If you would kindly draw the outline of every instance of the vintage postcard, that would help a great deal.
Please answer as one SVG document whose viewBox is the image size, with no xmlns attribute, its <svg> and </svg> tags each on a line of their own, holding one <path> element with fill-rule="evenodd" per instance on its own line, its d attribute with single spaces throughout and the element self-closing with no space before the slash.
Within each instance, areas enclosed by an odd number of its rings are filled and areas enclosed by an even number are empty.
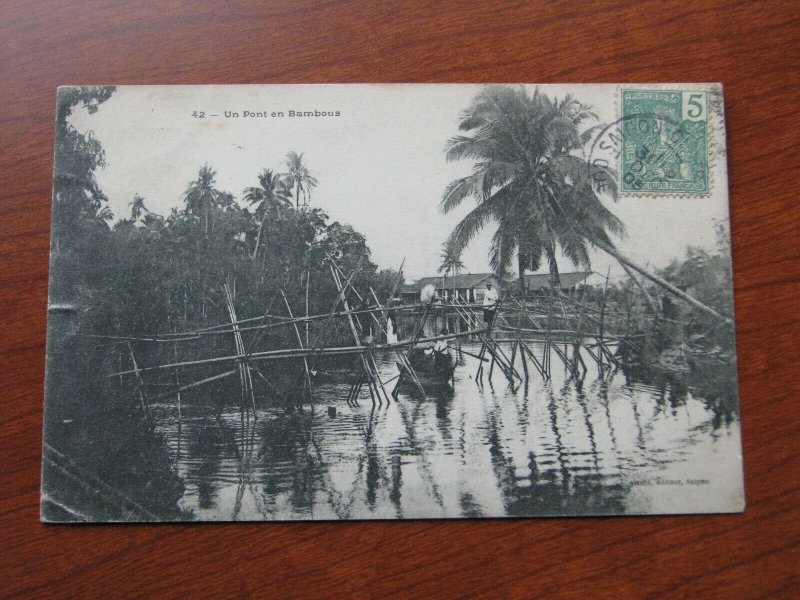
<svg viewBox="0 0 800 600">
<path fill-rule="evenodd" d="M 57 100 L 42 478 L 41 520 L 48 522 L 325 520 L 512 517 L 738 512 L 744 508 L 732 284 L 723 92 L 718 84 L 73 86 L 59 88 Z"/>
</svg>

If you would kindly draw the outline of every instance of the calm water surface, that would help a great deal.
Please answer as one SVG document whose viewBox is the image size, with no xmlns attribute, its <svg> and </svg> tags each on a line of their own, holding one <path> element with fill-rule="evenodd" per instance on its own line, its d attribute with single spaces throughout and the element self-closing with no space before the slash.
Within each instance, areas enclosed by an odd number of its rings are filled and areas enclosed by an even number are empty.
<svg viewBox="0 0 800 600">
<path fill-rule="evenodd" d="M 244 520 L 461 517 L 719 511 L 722 498 L 735 511 L 742 503 L 739 421 L 726 422 L 715 403 L 689 394 L 677 394 L 668 386 L 659 388 L 638 384 L 627 385 L 621 373 L 603 383 L 591 372 L 580 386 L 565 380 L 553 356 L 553 381 L 545 383 L 534 373 L 528 385 L 513 391 L 499 371 L 479 389 L 473 378 L 478 361 L 466 356 L 456 372 L 453 390 L 430 390 L 427 400 L 419 400 L 406 390 L 389 406 L 373 408 L 365 385 L 357 408 L 346 406 L 347 383 L 318 384 L 316 407 L 292 415 L 279 408 L 258 410 L 258 419 L 242 421 L 237 403 L 239 387 L 231 386 L 231 405 L 218 416 L 216 407 L 185 403 L 179 420 L 177 404 L 154 405 L 159 431 L 167 441 L 176 468 L 186 487 L 180 506 L 202 520 Z M 391 354 L 377 360 L 385 381 L 398 373 Z M 328 417 L 329 406 L 336 406 L 337 416 Z"/>
</svg>

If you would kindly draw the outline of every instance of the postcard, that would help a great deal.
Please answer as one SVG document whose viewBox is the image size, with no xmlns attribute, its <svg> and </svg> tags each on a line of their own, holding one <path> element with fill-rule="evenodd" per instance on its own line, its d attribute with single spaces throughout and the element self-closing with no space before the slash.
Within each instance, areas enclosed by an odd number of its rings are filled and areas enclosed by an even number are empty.
<svg viewBox="0 0 800 600">
<path fill-rule="evenodd" d="M 283 521 L 724 513 L 744 511 L 723 93 L 720 84 L 452 84 L 127 86 L 67 86 L 57 94 L 41 501 L 44 522 Z"/>
</svg>

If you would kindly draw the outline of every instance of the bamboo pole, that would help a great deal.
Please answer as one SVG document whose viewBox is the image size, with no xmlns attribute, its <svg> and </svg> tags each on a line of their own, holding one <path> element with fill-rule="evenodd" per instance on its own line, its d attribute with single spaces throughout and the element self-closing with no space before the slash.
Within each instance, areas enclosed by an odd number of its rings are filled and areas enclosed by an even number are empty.
<svg viewBox="0 0 800 600">
<path fill-rule="evenodd" d="M 712 308 L 706 305 L 657 275 L 650 273 L 645 269 L 619 253 L 615 248 L 601 241 L 594 240 L 593 244 L 615 258 L 621 263 L 625 264 L 645 277 L 657 284 L 684 301 L 717 319 L 730 325 L 733 325 L 733 321 L 729 318 L 722 315 Z"/>
<path fill-rule="evenodd" d="M 369 390 L 373 405 L 374 406 L 377 397 L 379 404 L 383 404 L 380 398 L 378 386 L 374 379 L 381 378 L 373 361 L 370 361 L 363 352 L 360 356 L 362 366 L 366 375 Z M 338 267 L 332 259 L 328 257 L 330 261 L 330 269 L 336 286 L 343 298 L 342 303 L 346 310 L 351 311 L 346 296 L 347 288 L 343 286 L 338 274 Z M 356 345 L 361 345 L 358 329 L 356 326 L 352 315 L 348 314 L 347 318 L 354 337 Z"/>
<path fill-rule="evenodd" d="M 181 412 L 181 395 L 180 386 L 179 371 L 176 367 L 175 372 L 175 382 L 178 387 L 177 396 L 177 404 L 179 424 L 180 429 L 181 417 L 182 417 Z M 178 355 L 177 342 L 174 346 L 174 362 L 177 363 L 178 361 Z"/>
<path fill-rule="evenodd" d="M 332 321 L 332 319 L 338 308 L 343 298 L 343 292 L 339 291 L 335 300 L 332 305 L 326 321 L 318 332 L 311 347 L 315 350 L 311 365 L 313 369 L 316 365 L 316 361 L 322 353 L 324 349 L 319 345 L 324 335 L 326 335 Z M 360 259 L 356 266 L 356 267 L 347 280 L 347 284 L 350 283 L 360 269 L 362 259 Z"/>
<path fill-rule="evenodd" d="M 375 391 L 378 396 L 378 405 L 382 405 L 381 394 L 388 404 L 390 401 L 388 393 L 386 391 L 372 353 L 370 348 L 367 352 L 364 358 L 365 366 L 369 373 L 371 382 L 375 387 Z M 337 285 L 341 285 L 341 280 L 338 274 L 344 274 L 333 259 L 329 257 L 332 269 Z M 374 312 L 370 312 L 369 314 L 381 332 L 385 335 L 386 332 L 380 320 L 376 317 Z M 365 300 L 350 282 L 350 288 L 355 294 L 361 303 Z M 371 286 L 370 291 L 375 299 L 378 309 L 381 309 L 382 314 L 385 314 Z M 345 304 L 346 309 L 348 304 Z"/>
<path fill-rule="evenodd" d="M 500 316 L 500 304 L 498 301 L 496 309 L 497 313 L 489 328 L 485 328 L 485 332 L 478 333 L 477 337 L 481 340 L 483 346 L 489 353 L 492 357 L 489 376 L 490 377 L 493 370 L 494 363 L 497 362 L 503 373 L 512 385 L 515 376 L 521 381 L 523 380 L 501 348 L 491 336 L 491 330 L 495 322 Z M 466 312 L 460 305 L 456 310 L 458 315 L 461 316 Z M 483 366 L 481 363 L 477 375 L 482 376 Z M 486 352 L 481 352 L 484 357 Z"/>
<path fill-rule="evenodd" d="M 307 388 L 309 395 L 313 398 L 313 391 L 310 371 L 307 358 L 304 355 L 303 361 L 306 378 Z M 296 323 L 294 323 L 294 328 L 300 349 L 304 348 L 301 335 Z M 280 291 L 290 317 L 293 317 L 292 311 L 287 298 L 283 290 Z"/>
<path fill-rule="evenodd" d="M 283 349 L 251 353 L 245 356 L 251 361 L 264 361 L 300 358 L 304 356 L 313 357 L 318 354 L 325 356 L 333 356 L 354 355 L 363 353 L 367 349 L 363 346 L 344 346 L 346 347 L 291 349 Z M 189 367 L 240 360 L 246 355 L 233 355 L 173 363 L 139 368 L 140 373 L 169 369 L 177 367 Z M 453 334 L 449 334 L 396 342 L 397 343 L 376 345 L 375 350 L 390 350 L 407 347 L 420 343 L 427 343 L 479 334 L 486 330 L 479 330 Z M 136 373 L 135 368 L 110 374 L 106 377 L 114 377 L 122 375 L 128 375 Z"/>
<path fill-rule="evenodd" d="M 399 389 L 404 379 L 404 375 L 408 375 L 414 383 L 422 398 L 427 396 L 416 371 L 411 363 L 409 356 L 405 353 L 403 361 L 404 368 L 398 380 L 393 392 L 395 396 L 399 393 Z M 430 302 L 427 309 L 420 318 L 409 346 L 409 351 L 420 342 L 420 337 L 424 330 L 424 326 L 429 316 L 432 306 Z"/>
<path fill-rule="evenodd" d="M 419 392 L 424 396 L 424 391 L 417 375 L 406 354 L 400 350 L 395 350 L 395 354 L 401 366 L 399 375 L 397 376 L 398 382 L 397 387 L 402 379 L 404 371 L 408 371 L 413 380 L 417 386 Z M 374 290 L 370 286 L 370 291 L 372 296 L 379 308 L 382 308 L 380 303 Z M 385 336 L 387 332 L 380 322 L 379 325 Z M 384 319 L 388 319 L 388 311 L 383 310 Z M 381 381 L 382 387 L 384 383 Z M 387 395 L 387 403 L 389 399 Z"/>
<path fill-rule="evenodd" d="M 600 318 L 598 340 L 598 346 L 601 350 L 603 346 L 603 340 L 605 317 L 605 308 L 607 297 L 607 290 L 610 271 L 610 266 L 605 279 L 601 306 L 600 309 Z M 602 377 L 604 366 L 602 360 L 603 352 L 599 352 L 600 361 L 599 365 L 601 378 Z"/>
<path fill-rule="evenodd" d="M 149 403 L 147 400 L 143 380 L 141 376 L 141 369 L 139 369 L 131 344 L 128 342 L 128 347 L 133 367 L 133 372 L 136 376 L 137 384 L 136 388 L 139 396 L 144 419 L 149 421 L 150 417 Z"/>
<path fill-rule="evenodd" d="M 151 521 L 156 522 L 161 520 L 158 516 L 124 494 L 106 483 L 97 476 L 72 460 L 48 444 L 44 442 L 42 459 L 52 466 L 62 474 L 77 483 L 91 494 L 100 497 L 106 502 L 125 514 L 133 512 L 138 513 L 138 516 Z"/>
<path fill-rule="evenodd" d="M 251 375 L 247 361 L 247 354 L 239 328 L 235 321 L 237 321 L 234 303 L 233 295 L 227 283 L 224 286 L 228 310 L 233 326 L 233 331 L 235 344 L 237 351 L 241 358 L 237 359 L 237 367 L 239 371 L 242 393 L 242 408 L 246 405 L 249 399 L 253 411 L 254 419 L 256 419 L 256 408 Z"/>
<path fill-rule="evenodd" d="M 305 315 L 307 319 L 309 315 L 309 302 L 310 280 L 310 269 L 307 269 L 306 274 L 305 304 Z M 306 348 L 309 344 L 310 332 L 310 322 L 306 319 L 305 326 L 305 342 Z"/>
<path fill-rule="evenodd" d="M 156 343 L 169 343 L 195 341 L 205 336 L 216 335 L 228 335 L 234 331 L 230 322 L 206 328 L 187 332 L 168 333 L 161 333 L 148 337 L 89 334 L 77 333 L 73 335 L 89 338 L 128 341 L 138 341 Z M 235 324 L 239 326 L 240 332 L 292 326 L 295 322 L 297 324 L 329 319 L 330 314 L 320 314 L 293 318 L 266 314 L 262 316 L 237 320 Z M 372 314 L 385 310 L 377 307 L 347 311 L 339 311 L 336 316 Z M 423 311 L 427 308 L 427 304 L 416 304 L 396 307 L 392 310 L 406 312 Z M 245 323 L 263 320 L 267 318 L 274 319 L 280 322 L 249 326 L 241 326 Z M 455 304 L 437 305 L 446 308 L 455 308 Z M 470 308 L 474 308 L 478 305 L 464 305 Z"/>
</svg>

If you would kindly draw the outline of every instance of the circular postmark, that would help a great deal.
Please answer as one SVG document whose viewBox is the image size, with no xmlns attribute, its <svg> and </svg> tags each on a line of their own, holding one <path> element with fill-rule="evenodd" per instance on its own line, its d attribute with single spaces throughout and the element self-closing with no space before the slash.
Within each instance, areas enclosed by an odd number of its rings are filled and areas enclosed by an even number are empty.
<svg viewBox="0 0 800 600">
<path fill-rule="evenodd" d="M 677 119 L 660 111 L 627 114 L 608 125 L 600 126 L 591 144 L 587 163 L 591 180 L 598 192 L 641 194 L 701 194 L 708 191 L 708 177 L 705 140 L 706 136 L 706 124 Z"/>
</svg>

